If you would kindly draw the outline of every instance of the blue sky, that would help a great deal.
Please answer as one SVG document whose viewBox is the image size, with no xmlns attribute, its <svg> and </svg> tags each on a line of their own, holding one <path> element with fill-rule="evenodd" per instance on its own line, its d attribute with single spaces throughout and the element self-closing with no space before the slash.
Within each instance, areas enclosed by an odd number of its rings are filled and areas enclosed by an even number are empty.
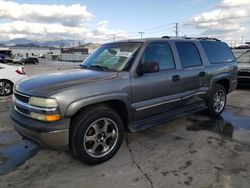
<svg viewBox="0 0 250 188">
<path fill-rule="evenodd" d="M 130 33 L 135 33 L 156 27 L 166 25 L 166 31 L 170 34 L 175 35 L 172 31 L 173 24 L 177 22 L 184 22 L 189 21 L 192 16 L 197 15 L 205 11 L 212 9 L 219 1 L 217 0 L 211 0 L 207 1 L 201 0 L 179 0 L 175 1 L 157 0 L 126 0 L 122 1 L 114 0 L 107 0 L 103 1 L 99 0 L 91 0 L 79 1 L 75 0 L 69 1 L 64 0 L 60 1 L 56 0 L 45 0 L 41 1 L 37 0 L 19 0 L 16 2 L 25 3 L 52 4 L 62 4 L 69 5 L 79 3 L 87 6 L 87 9 L 94 15 L 93 22 L 96 23 L 103 20 L 107 20 L 109 24 L 109 27 L 115 30 L 122 30 L 126 31 Z M 159 34 L 155 31 L 164 30 L 163 26 L 162 28 L 157 29 L 149 31 L 150 35 Z M 146 30 L 144 34 L 147 34 Z"/>
<path fill-rule="evenodd" d="M 76 38 L 80 40 L 99 42 L 113 41 L 114 35 L 116 39 L 139 38 L 139 31 L 145 32 L 144 37 L 153 37 L 165 35 L 174 35 L 174 23 L 179 23 L 179 35 L 217 37 L 229 43 L 242 42 L 242 35 L 245 40 L 250 39 L 250 0 L 179 0 L 175 1 L 157 0 L 125 0 L 121 1 L 115 0 L 89 0 L 81 1 L 73 0 L 69 1 L 63 0 L 0 0 L 0 40 L 16 38 L 27 38 L 41 40 L 50 40 L 62 38 Z"/>
</svg>

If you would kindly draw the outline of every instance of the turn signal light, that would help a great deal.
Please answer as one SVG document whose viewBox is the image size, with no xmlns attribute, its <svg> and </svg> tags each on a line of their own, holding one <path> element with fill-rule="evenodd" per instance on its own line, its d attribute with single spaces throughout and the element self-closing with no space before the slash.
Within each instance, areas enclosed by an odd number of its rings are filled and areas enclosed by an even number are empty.
<svg viewBox="0 0 250 188">
<path fill-rule="evenodd" d="M 54 114 L 56 115 L 45 115 L 46 122 L 47 121 L 56 121 L 60 119 L 60 115 L 58 114 Z"/>
<path fill-rule="evenodd" d="M 56 121 L 60 120 L 60 114 L 50 114 L 52 115 L 44 114 L 40 114 L 33 112 L 30 113 L 30 114 L 32 118 L 43 121 L 49 122 Z"/>
</svg>

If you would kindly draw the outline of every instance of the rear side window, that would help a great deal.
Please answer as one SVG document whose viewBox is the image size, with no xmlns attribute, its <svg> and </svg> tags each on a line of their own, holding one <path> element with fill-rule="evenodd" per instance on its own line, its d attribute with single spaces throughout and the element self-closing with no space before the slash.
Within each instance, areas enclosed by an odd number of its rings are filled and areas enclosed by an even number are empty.
<svg viewBox="0 0 250 188">
<path fill-rule="evenodd" d="M 195 44 L 190 42 L 177 42 L 176 45 L 177 49 L 180 59 L 181 63 L 183 68 L 186 68 L 198 66 L 202 65 L 202 63 L 200 55 L 198 50 Z"/>
<path fill-rule="evenodd" d="M 245 53 L 238 58 L 237 61 L 239 63 L 250 63 L 250 52 L 246 52 L 248 53 Z"/>
<path fill-rule="evenodd" d="M 230 49 L 225 43 L 216 41 L 201 41 L 201 44 L 203 48 L 204 49 L 210 63 L 214 64 L 219 63 L 223 63 L 235 61 L 235 58 L 233 54 Z"/>
</svg>

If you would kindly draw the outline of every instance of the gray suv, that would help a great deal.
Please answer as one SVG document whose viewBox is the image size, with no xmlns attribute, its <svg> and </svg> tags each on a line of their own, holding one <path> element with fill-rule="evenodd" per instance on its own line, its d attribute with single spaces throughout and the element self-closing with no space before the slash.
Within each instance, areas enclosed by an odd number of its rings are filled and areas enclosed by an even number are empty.
<svg viewBox="0 0 250 188">
<path fill-rule="evenodd" d="M 23 137 L 33 140 L 48 148 L 69 148 L 76 158 L 88 164 L 98 164 L 110 159 L 118 151 L 123 139 L 124 131 L 137 132 L 201 110 L 206 110 L 210 116 L 219 116 L 225 108 L 227 94 L 234 90 L 237 84 L 237 66 L 234 55 L 226 44 L 216 39 L 204 38 L 174 38 L 165 37 L 161 38 L 121 41 L 105 44 L 98 49 L 81 64 L 81 69 L 30 78 L 19 83 L 14 87 L 13 108 L 10 115 L 15 128 Z"/>
</svg>

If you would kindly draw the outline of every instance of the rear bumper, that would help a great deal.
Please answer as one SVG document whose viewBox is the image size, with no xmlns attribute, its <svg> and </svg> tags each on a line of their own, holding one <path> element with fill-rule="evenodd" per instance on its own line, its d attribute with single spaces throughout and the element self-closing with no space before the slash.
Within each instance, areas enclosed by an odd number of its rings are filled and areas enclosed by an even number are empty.
<svg viewBox="0 0 250 188">
<path fill-rule="evenodd" d="M 238 76 L 238 84 L 241 85 L 250 85 L 250 75 L 249 77 L 245 76 Z"/>
<path fill-rule="evenodd" d="M 64 149 L 62 150 L 68 149 L 69 137 L 69 126 L 70 120 L 60 120 L 59 122 L 51 123 L 47 123 L 35 120 L 20 114 L 14 110 L 12 110 L 10 116 L 12 120 L 13 124 L 13 125 L 16 131 L 25 138 L 32 140 L 36 142 L 42 146 L 46 148 L 55 149 Z"/>
</svg>

